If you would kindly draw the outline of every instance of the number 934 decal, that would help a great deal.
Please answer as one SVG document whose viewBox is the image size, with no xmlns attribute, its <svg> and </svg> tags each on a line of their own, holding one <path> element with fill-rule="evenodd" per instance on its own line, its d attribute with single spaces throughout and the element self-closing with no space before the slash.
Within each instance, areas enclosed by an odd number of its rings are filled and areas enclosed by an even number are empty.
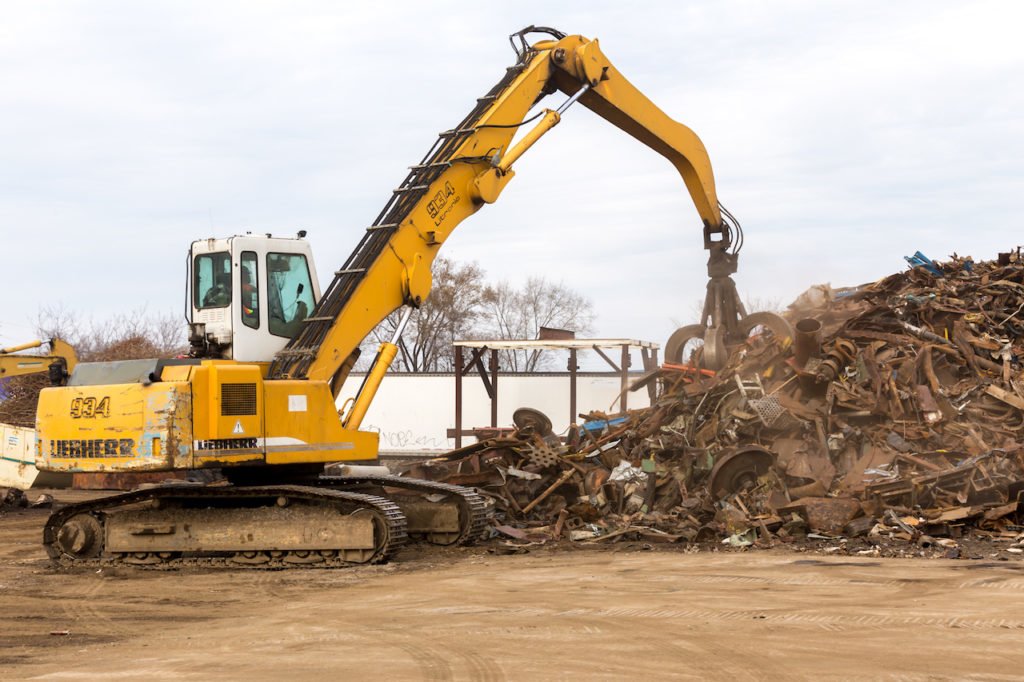
<svg viewBox="0 0 1024 682">
<path fill-rule="evenodd" d="M 80 398 L 76 398 L 71 401 L 69 414 L 71 418 L 77 419 L 82 418 L 110 417 L 110 398 L 106 396 L 99 398 L 92 397 Z"/>
</svg>

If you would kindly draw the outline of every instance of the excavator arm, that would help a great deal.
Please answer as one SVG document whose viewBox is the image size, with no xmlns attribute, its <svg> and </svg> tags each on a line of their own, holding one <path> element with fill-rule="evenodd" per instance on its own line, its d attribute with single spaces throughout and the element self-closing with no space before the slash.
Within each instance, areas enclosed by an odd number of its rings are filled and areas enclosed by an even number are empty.
<svg viewBox="0 0 1024 682">
<path fill-rule="evenodd" d="M 519 59 L 458 126 L 443 133 L 420 163 L 415 165 L 328 287 L 317 307 L 285 349 L 278 352 L 269 371 L 270 378 L 301 378 L 330 381 L 336 395 L 357 355 L 360 342 L 389 314 L 404 305 L 416 308 L 426 299 L 431 287 L 431 263 L 454 228 L 484 205 L 495 201 L 514 174 L 513 164 L 545 133 L 555 126 L 568 106 L 577 101 L 668 159 L 679 172 L 704 225 L 704 246 L 711 252 L 708 265 L 712 280 L 726 280 L 725 296 L 712 301 L 711 284 L 704 323 L 734 326 L 745 315 L 729 275 L 736 270 L 735 226 L 725 222 L 716 194 L 711 162 L 702 142 L 692 130 L 669 117 L 618 72 L 601 50 L 598 41 L 532 27 L 511 36 Z M 558 110 L 545 109 L 530 118 L 526 117 L 539 101 L 559 90 L 570 97 Z M 374 367 L 389 365 L 395 350 L 384 343 Z M 529 45 L 526 34 L 547 33 L 551 38 Z M 520 128 L 537 121 L 514 145 L 513 140 Z M 364 385 L 360 397 L 376 388 Z M 345 424 L 357 427 L 360 415 Z"/>
<path fill-rule="evenodd" d="M 702 142 L 690 128 L 672 119 L 635 87 L 614 67 L 601 50 L 597 40 L 588 40 L 578 35 L 555 41 L 540 42 L 530 48 L 539 52 L 538 59 L 545 64 L 549 75 L 544 91 L 554 86 L 603 118 L 668 159 L 681 175 L 702 220 L 711 225 L 722 224 L 710 159 Z"/>
<path fill-rule="evenodd" d="M 62 386 L 77 363 L 77 355 L 70 345 L 60 339 L 54 338 L 47 341 L 38 340 L 6 348 L 0 349 L 0 379 L 44 372 L 49 372 L 51 383 Z M 18 354 L 24 351 L 41 347 L 49 344 L 49 353 L 45 355 L 28 355 Z"/>
</svg>

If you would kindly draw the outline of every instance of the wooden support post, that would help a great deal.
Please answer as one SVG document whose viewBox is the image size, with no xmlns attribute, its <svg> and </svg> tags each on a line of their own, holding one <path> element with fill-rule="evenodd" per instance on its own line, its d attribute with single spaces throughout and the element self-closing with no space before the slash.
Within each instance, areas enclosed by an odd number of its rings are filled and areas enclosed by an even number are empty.
<svg viewBox="0 0 1024 682">
<path fill-rule="evenodd" d="M 657 398 L 658 387 L 664 383 L 660 379 L 653 387 L 650 394 L 651 405 L 653 406 Z M 660 367 L 658 349 L 652 349 L 652 367 Z"/>
<path fill-rule="evenodd" d="M 627 409 L 628 385 L 628 372 L 631 360 L 630 355 L 630 349 L 628 344 L 623 344 L 622 347 L 620 367 L 621 373 L 620 386 L 621 394 L 620 401 L 620 410 L 625 413 Z"/>
<path fill-rule="evenodd" d="M 619 366 L 614 363 L 611 359 L 601 348 L 594 344 L 593 350 L 597 352 L 600 357 L 602 357 L 613 370 L 613 371 L 617 373 L 621 371 Z"/>
<path fill-rule="evenodd" d="M 491 427 L 497 427 L 498 401 L 498 351 L 491 348 L 490 359 L 491 381 L 492 392 L 491 401 Z"/>
<path fill-rule="evenodd" d="M 656 349 L 648 349 L 641 347 L 641 355 L 644 371 L 649 372 L 655 370 L 658 366 Z M 650 404 L 652 405 L 656 402 L 658 381 L 652 381 L 646 385 Z"/>
<path fill-rule="evenodd" d="M 489 350 L 485 345 L 484 347 L 474 349 L 470 360 L 466 369 L 468 371 L 469 365 L 475 366 L 484 385 L 487 394 L 489 398 L 494 399 L 494 390 L 490 381 L 487 370 L 482 359 L 483 355 Z"/>
<path fill-rule="evenodd" d="M 575 423 L 577 416 L 577 373 L 578 369 L 577 362 L 577 349 L 571 348 L 569 352 L 569 357 L 568 370 L 570 374 L 570 411 L 569 424 Z"/>
<path fill-rule="evenodd" d="M 463 365 L 463 354 L 461 346 L 456 346 L 455 351 L 455 448 L 458 449 L 462 447 L 462 387 Z"/>
</svg>

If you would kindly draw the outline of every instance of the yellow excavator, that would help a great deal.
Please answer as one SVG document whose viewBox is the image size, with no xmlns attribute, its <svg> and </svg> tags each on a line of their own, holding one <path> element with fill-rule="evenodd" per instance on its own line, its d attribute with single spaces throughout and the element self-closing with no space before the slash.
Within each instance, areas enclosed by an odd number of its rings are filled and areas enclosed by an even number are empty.
<svg viewBox="0 0 1024 682">
<path fill-rule="evenodd" d="M 483 499 L 467 488 L 356 471 L 347 477 L 322 475 L 327 462 L 376 463 L 378 435 L 358 428 L 395 353 L 397 342 L 412 312 L 426 300 L 431 288 L 431 263 L 454 228 L 484 205 L 495 202 L 514 174 L 514 164 L 578 102 L 667 158 L 679 172 L 701 218 L 711 277 L 703 330 L 684 332 L 712 344 L 744 336 L 750 326 L 729 275 L 736 270 L 738 227 L 717 201 L 710 160 L 696 133 L 666 115 L 617 71 L 594 40 L 533 26 L 511 36 L 518 60 L 457 126 L 443 133 L 400 185 L 322 294 L 304 231 L 293 238 L 245 235 L 193 242 L 189 259 L 190 359 L 79 364 L 66 387 L 43 390 L 38 411 L 38 466 L 45 470 L 125 472 L 219 468 L 231 484 L 219 486 L 166 485 L 70 505 L 52 515 L 44 530 L 44 544 L 54 561 L 73 565 L 101 560 L 146 564 L 192 561 L 268 566 L 306 564 L 325 566 L 384 561 L 411 535 L 441 544 L 468 542 L 479 536 L 486 522 Z M 404 307 L 393 341 L 382 343 L 353 403 L 341 413 L 335 401 L 358 356 L 360 343 L 387 315 Z M 530 113 L 542 99 L 559 91 L 567 97 L 557 108 Z M 516 141 L 517 131 L 530 123 L 534 125 Z"/>
<path fill-rule="evenodd" d="M 48 340 L 37 340 L 14 346 L 0 349 L 0 380 L 35 373 L 48 372 L 50 383 L 56 386 L 64 385 L 77 364 L 77 354 L 69 344 L 58 338 L 53 338 Z M 37 349 L 48 345 L 48 353 L 35 355 L 21 354 L 25 351 Z"/>
<path fill-rule="evenodd" d="M 12 487 L 25 490 L 33 486 L 65 487 L 71 484 L 71 473 L 39 472 L 35 466 L 35 433 L 30 422 L 34 416 L 28 403 L 20 399 L 23 395 L 12 398 L 8 390 L 3 390 L 5 401 L 0 418 L 11 423 L 0 423 L 0 487 Z M 69 344 L 58 338 L 38 340 L 0 349 L 0 381 L 33 374 L 47 374 L 50 385 L 58 386 L 64 385 L 77 364 L 77 354 Z M 28 354 L 24 352 L 46 347 L 42 354 Z"/>
</svg>

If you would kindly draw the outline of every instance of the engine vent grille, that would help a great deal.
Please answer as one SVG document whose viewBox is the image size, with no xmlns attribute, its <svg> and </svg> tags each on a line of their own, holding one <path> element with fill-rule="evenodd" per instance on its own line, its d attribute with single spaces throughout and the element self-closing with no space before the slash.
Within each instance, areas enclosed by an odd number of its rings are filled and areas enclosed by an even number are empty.
<svg viewBox="0 0 1024 682">
<path fill-rule="evenodd" d="M 240 416 L 257 414 L 257 388 L 255 383 L 222 383 L 221 388 L 221 416 Z"/>
</svg>

